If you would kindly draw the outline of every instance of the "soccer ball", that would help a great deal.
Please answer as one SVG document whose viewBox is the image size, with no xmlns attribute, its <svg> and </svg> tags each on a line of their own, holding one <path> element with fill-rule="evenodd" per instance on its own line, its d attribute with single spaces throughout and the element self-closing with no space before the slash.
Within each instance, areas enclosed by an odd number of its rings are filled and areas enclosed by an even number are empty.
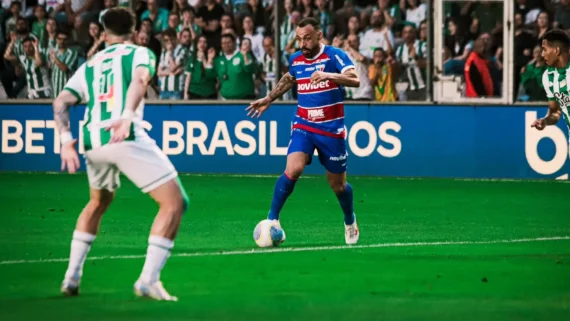
<svg viewBox="0 0 570 321">
<path fill-rule="evenodd" d="M 279 221 L 265 219 L 258 223 L 255 228 L 253 234 L 254 240 L 258 246 L 263 248 L 277 246 L 284 242 L 286 238 L 284 230 L 280 226 Z"/>
</svg>

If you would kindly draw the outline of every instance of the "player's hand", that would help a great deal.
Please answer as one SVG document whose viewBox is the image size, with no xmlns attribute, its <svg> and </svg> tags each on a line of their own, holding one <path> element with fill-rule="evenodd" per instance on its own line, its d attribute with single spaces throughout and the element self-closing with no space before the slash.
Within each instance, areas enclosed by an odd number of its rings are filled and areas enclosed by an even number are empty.
<svg viewBox="0 0 570 321">
<path fill-rule="evenodd" d="M 531 125 L 531 127 L 533 127 L 540 131 L 542 131 L 546 126 L 546 124 L 544 119 L 536 119 Z"/>
<path fill-rule="evenodd" d="M 328 80 L 328 73 L 320 71 L 315 71 L 311 76 L 311 83 L 313 84 L 317 84 L 324 81 Z"/>
<path fill-rule="evenodd" d="M 133 122 L 129 119 L 120 119 L 105 129 L 108 131 L 113 130 L 112 136 L 110 142 L 111 144 L 116 143 L 122 142 L 123 141 L 127 138 L 129 137 L 132 123 Z"/>
<path fill-rule="evenodd" d="M 61 146 L 61 171 L 65 171 L 66 167 L 70 174 L 73 174 L 79 169 L 80 165 L 78 154 L 75 148 L 75 143 L 78 141 L 75 139 Z"/>
<path fill-rule="evenodd" d="M 259 118 L 263 113 L 265 111 L 269 108 L 271 101 L 272 100 L 268 97 L 264 97 L 264 98 L 259 99 L 251 103 L 246 109 L 248 112 L 247 116 L 251 116 L 252 118 L 256 117 Z"/>
</svg>

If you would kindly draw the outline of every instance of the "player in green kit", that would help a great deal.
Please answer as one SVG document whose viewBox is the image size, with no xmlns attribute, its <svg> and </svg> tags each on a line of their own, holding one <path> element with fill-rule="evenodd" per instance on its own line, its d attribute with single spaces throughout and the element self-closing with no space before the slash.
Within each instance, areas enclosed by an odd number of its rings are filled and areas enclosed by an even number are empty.
<svg viewBox="0 0 570 321">
<path fill-rule="evenodd" d="M 564 30 L 558 29 L 553 29 L 545 34 L 542 39 L 542 56 L 548 66 L 547 70 L 544 72 L 542 81 L 548 100 L 548 111 L 546 116 L 533 122 L 531 126 L 539 130 L 543 130 L 546 126 L 555 125 L 563 114 L 567 125 L 570 131 L 570 119 L 568 111 L 568 107 L 570 107 L 570 65 L 569 61 L 570 55 L 570 37 Z"/>
<path fill-rule="evenodd" d="M 79 216 L 73 236 L 69 263 L 61 289 L 65 295 L 78 295 L 84 262 L 98 231 L 102 216 L 113 200 L 121 172 L 144 192 L 149 194 L 158 204 L 160 208 L 151 230 L 145 264 L 141 274 L 134 286 L 135 294 L 161 300 L 177 301 L 164 288 L 159 279 L 161 270 L 170 254 L 181 219 L 188 205 L 188 198 L 178 179 L 178 173 L 167 157 L 142 128 L 144 97 L 149 82 L 154 75 L 156 56 L 146 48 L 128 44 L 134 32 L 136 18 L 130 9 L 114 8 L 108 10 L 102 17 L 108 47 L 84 63 L 71 78 L 53 103 L 54 115 L 62 145 L 61 149 L 62 169 L 73 173 L 79 168 L 79 159 L 70 130 L 69 107 L 82 101 L 86 102 L 85 124 L 82 129 L 87 172 L 90 188 L 90 200 Z"/>
</svg>

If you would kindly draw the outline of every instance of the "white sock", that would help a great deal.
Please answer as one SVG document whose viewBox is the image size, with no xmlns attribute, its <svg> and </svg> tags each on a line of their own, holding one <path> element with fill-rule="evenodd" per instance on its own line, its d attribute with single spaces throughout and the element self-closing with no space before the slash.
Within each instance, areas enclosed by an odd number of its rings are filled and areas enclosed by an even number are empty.
<svg viewBox="0 0 570 321">
<path fill-rule="evenodd" d="M 155 236 L 151 235 L 148 240 L 149 244 L 145 263 L 139 280 L 149 284 L 153 284 L 159 280 L 160 273 L 170 255 L 170 251 L 174 245 L 173 241 L 163 237 Z"/>
<path fill-rule="evenodd" d="M 68 268 L 65 275 L 65 279 L 71 279 L 78 282 L 82 275 L 83 266 L 88 252 L 90 251 L 91 244 L 94 240 L 96 236 L 92 234 L 84 232 L 74 231 L 71 246 L 70 256 Z"/>
</svg>

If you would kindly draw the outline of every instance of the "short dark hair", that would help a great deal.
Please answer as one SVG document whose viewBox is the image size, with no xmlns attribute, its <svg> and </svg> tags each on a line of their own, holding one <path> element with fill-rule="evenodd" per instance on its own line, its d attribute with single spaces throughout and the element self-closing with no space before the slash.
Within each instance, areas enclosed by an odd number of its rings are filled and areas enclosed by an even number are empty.
<svg viewBox="0 0 570 321">
<path fill-rule="evenodd" d="M 162 32 L 162 36 L 167 36 L 174 40 L 176 40 L 177 36 L 177 34 L 175 30 L 171 28 L 168 28 Z"/>
<path fill-rule="evenodd" d="M 314 26 L 312 27 L 316 30 L 320 30 L 320 22 L 317 20 L 313 18 L 309 17 L 305 18 L 303 18 L 299 23 L 298 27 L 303 28 L 309 25 Z"/>
<path fill-rule="evenodd" d="M 233 34 L 229 33 L 223 33 L 221 36 L 222 40 L 224 38 L 230 38 L 234 43 L 236 42 L 236 38 Z"/>
<path fill-rule="evenodd" d="M 27 42 L 33 42 L 34 40 L 35 39 L 29 36 L 27 37 L 26 37 L 22 40 L 22 44 L 26 43 Z"/>
<path fill-rule="evenodd" d="M 560 47 L 565 50 L 567 50 L 570 46 L 570 38 L 567 32 L 561 29 L 553 29 L 549 31 L 545 33 L 545 34 L 542 38 L 542 40 L 546 40 L 548 43 L 554 45 L 552 46 Z"/>
<path fill-rule="evenodd" d="M 105 30 L 113 35 L 118 36 L 128 36 L 134 33 L 136 18 L 132 10 L 126 8 L 120 7 L 110 8 L 103 16 L 102 19 L 102 23 Z"/>
</svg>

